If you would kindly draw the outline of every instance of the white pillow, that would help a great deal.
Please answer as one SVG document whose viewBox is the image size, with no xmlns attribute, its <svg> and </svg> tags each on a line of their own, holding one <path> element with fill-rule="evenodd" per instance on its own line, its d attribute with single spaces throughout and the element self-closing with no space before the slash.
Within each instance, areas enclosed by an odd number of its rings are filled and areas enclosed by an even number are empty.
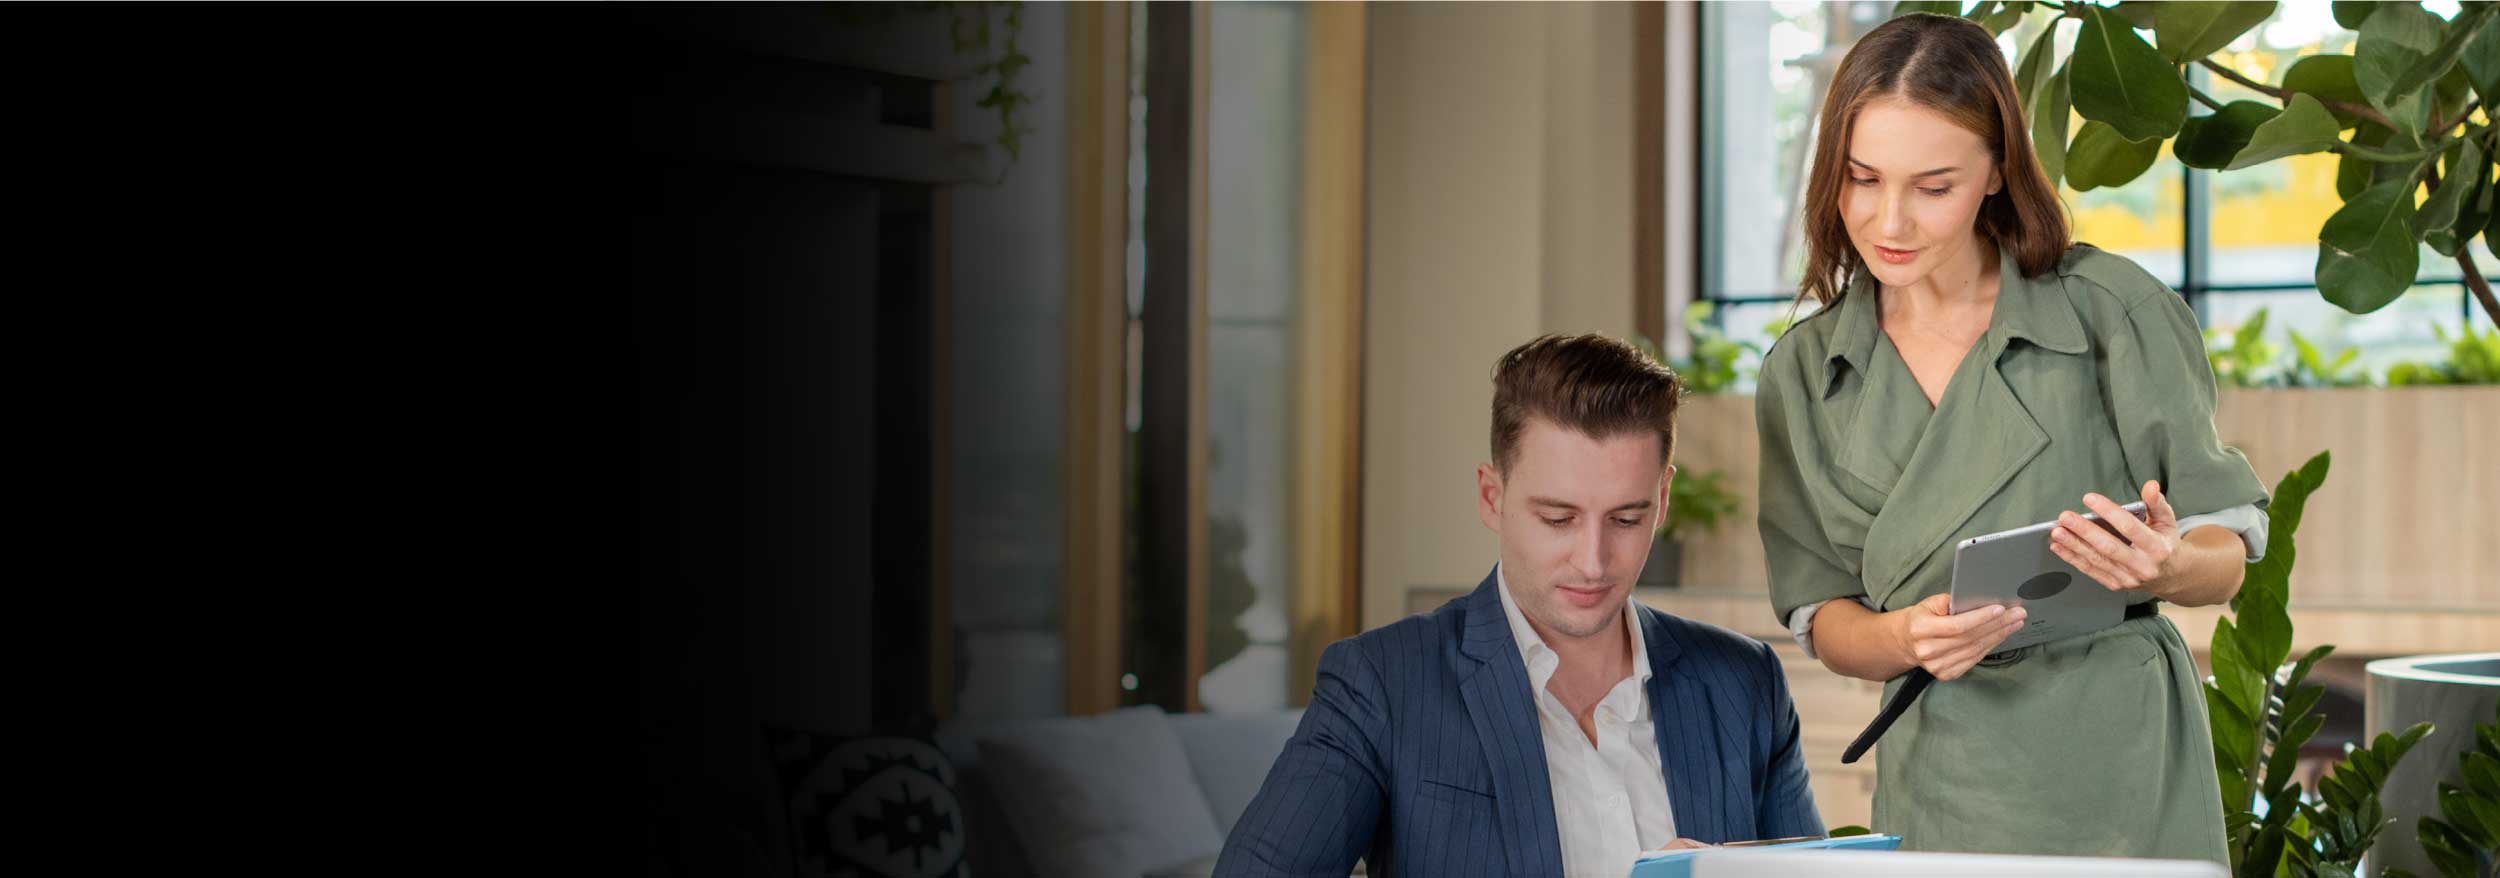
<svg viewBox="0 0 2500 878">
<path fill-rule="evenodd" d="M 1161 708 L 1143 705 L 1095 717 L 1040 720 L 991 731 L 976 738 L 986 782 L 1012 826 L 1036 878 L 1131 878 L 1218 855 L 1224 842 L 1177 734 Z"/>
</svg>

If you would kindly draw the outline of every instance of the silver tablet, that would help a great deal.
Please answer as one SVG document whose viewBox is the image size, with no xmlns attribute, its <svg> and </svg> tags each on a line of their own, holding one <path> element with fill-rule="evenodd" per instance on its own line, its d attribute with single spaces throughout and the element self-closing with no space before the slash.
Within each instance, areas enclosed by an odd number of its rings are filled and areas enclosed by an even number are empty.
<svg viewBox="0 0 2500 878">
<path fill-rule="evenodd" d="M 1994 604 L 2027 608 L 2026 625 L 1997 648 L 2003 651 L 2086 633 L 2123 621 L 2128 595 L 2107 589 L 2057 556 L 2050 548 L 2050 532 L 2058 525 L 2052 521 L 1971 538 L 1957 544 L 1950 600 L 1951 612 L 1958 614 Z M 2122 507 L 2141 520 L 2146 514 L 2144 503 L 2136 502 Z M 2099 523 L 2099 515 L 2086 512 L 2085 519 Z"/>
</svg>

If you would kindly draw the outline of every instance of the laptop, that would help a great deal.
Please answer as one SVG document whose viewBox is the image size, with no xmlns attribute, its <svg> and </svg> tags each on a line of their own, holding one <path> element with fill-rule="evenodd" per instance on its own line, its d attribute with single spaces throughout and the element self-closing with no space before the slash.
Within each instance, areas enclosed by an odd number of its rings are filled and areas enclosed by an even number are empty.
<svg viewBox="0 0 2500 878">
<path fill-rule="evenodd" d="M 2063 857 L 1911 852 L 1868 852 L 1840 850 L 1786 852 L 1713 849 L 1692 858 L 1692 878 L 1992 878 L 2230 878 L 2222 865 L 2207 861 Z"/>
</svg>

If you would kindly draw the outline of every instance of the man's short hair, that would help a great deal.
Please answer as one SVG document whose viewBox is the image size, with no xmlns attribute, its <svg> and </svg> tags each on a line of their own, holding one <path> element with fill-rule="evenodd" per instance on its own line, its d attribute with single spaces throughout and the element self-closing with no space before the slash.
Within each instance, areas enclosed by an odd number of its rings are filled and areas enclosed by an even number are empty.
<svg viewBox="0 0 2500 878">
<path fill-rule="evenodd" d="M 1674 414 L 1683 391 L 1676 373 L 1622 340 L 1594 333 L 1576 336 L 1546 335 L 1505 353 L 1495 368 L 1491 447 L 1494 466 L 1506 474 L 1513 461 L 1519 436 L 1532 416 L 1600 440 L 1652 430 L 1658 438 L 1661 466 L 1670 461 L 1674 442 Z"/>
</svg>

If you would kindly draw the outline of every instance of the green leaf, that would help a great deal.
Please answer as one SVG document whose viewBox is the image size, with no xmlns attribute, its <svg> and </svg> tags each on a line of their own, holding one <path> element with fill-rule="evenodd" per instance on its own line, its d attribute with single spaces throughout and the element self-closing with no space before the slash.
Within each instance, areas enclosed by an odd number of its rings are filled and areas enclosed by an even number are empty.
<svg viewBox="0 0 2500 878">
<path fill-rule="evenodd" d="M 2281 591 L 2267 588 L 2243 596 L 2247 598 L 2235 611 L 2239 630 L 2239 645 L 2251 667 L 2268 676 L 2286 660 L 2293 630 L 2288 616 L 2286 595 Z"/>
<path fill-rule="evenodd" d="M 2084 123 L 2069 147 L 2064 170 L 2069 184 L 2075 191 L 2084 192 L 2095 188 L 2120 186 L 2134 179 L 2150 167 L 2159 154 L 2161 141 L 2159 137 L 2133 142 L 2107 123 L 2095 120 Z"/>
<path fill-rule="evenodd" d="M 2149 0 L 2125 0 L 2110 9 L 2125 20 L 2135 29 L 2151 30 L 2156 27 L 2159 8 L 2165 3 Z"/>
<path fill-rule="evenodd" d="M 2367 314 L 2387 305 L 2412 286 L 2419 267 L 2419 250 L 2409 228 L 2414 212 L 2412 179 L 2378 182 L 2345 203 L 2322 226 L 2315 278 L 2324 298 L 2353 314 Z"/>
<path fill-rule="evenodd" d="M 2305 94 L 2294 94 L 2283 111 L 2257 126 L 2246 147 L 2231 159 L 2225 170 L 2238 170 L 2288 156 L 2326 151 L 2337 141 L 2340 128 L 2330 113 L 2314 98 Z"/>
<path fill-rule="evenodd" d="M 2427 78 L 2410 81 L 2407 87 L 2398 87 L 2440 46 L 2441 20 L 2415 3 L 2391 3 L 2369 17 L 2361 26 L 2355 54 L 2355 79 L 2373 105 L 2393 116 L 2398 102 L 2431 80 Z"/>
<path fill-rule="evenodd" d="M 2286 681 L 2287 686 L 2300 687 L 2316 664 L 2335 650 L 2334 645 L 2320 645 L 2313 648 L 2297 661 Z M 2300 692 L 2288 705 L 2284 716 L 2297 717 L 2306 711 L 2324 691 L 2322 687 L 2302 687 Z"/>
<path fill-rule="evenodd" d="M 1897 18 L 1910 13 L 1921 12 L 1959 17 L 1964 9 L 1965 3 L 1954 0 L 1904 0 L 1895 4 L 1889 18 Z"/>
<path fill-rule="evenodd" d="M 2223 48 L 2239 36 L 2271 16 L 2279 5 L 2275 2 L 2171 2 L 2159 4 L 2156 9 L 2154 29 L 2161 54 L 2174 63 L 2183 63 L 2203 57 Z"/>
<path fill-rule="evenodd" d="M 2452 245 L 2440 255 L 2454 257 L 2454 231 L 2461 212 L 2465 207 L 2468 193 L 2479 194 L 2485 182 L 2482 169 L 2485 164 L 2483 153 L 2475 140 L 2468 138 L 2459 145 L 2456 160 L 2448 167 L 2449 173 L 2421 206 L 2412 221 L 2412 234 L 2419 239 L 2434 231 L 2445 233 Z"/>
<path fill-rule="evenodd" d="M 2188 118 L 2172 144 L 2173 154 L 2188 167 L 2212 170 L 2223 170 L 2248 145 L 2259 126 L 2272 120 L 2283 112 L 2266 104 L 2254 101 L 2233 101 L 2212 114 Z M 2329 128 L 2328 137 L 2333 138 L 2336 130 Z"/>
<path fill-rule="evenodd" d="M 2326 718 L 2321 715 L 2313 715 L 2293 723 L 2273 744 L 2265 765 L 2265 786 L 2271 792 L 2279 792 L 2292 779 L 2300 754 L 2299 749 L 2323 724 Z"/>
<path fill-rule="evenodd" d="M 2353 30 L 2359 30 L 2374 10 L 2382 4 L 2373 0 L 2334 0 L 2331 7 L 2333 17 L 2339 26 Z"/>
<path fill-rule="evenodd" d="M 2015 81 L 2019 97 L 2028 113 L 2038 104 L 2041 87 L 2047 82 L 2054 59 L 2054 44 L 2057 28 L 2052 26 L 2043 29 L 2023 54 L 2016 68 Z"/>
<path fill-rule="evenodd" d="M 2018 25 L 2024 17 L 2024 13 L 2007 10 L 2000 10 L 1978 20 L 1979 24 L 1993 35 L 2000 35 Z"/>
<path fill-rule="evenodd" d="M 2245 793 L 2247 784 L 2255 779 L 2238 778 L 2239 773 L 2250 763 L 2255 744 L 2254 720 L 2242 712 L 2220 688 L 2210 685 L 2205 690 L 2218 766 L 2225 778 L 2241 789 L 2229 793 Z"/>
<path fill-rule="evenodd" d="M 2461 63 L 2449 67 L 2430 89 L 2430 93 L 2436 97 L 2436 118 L 2443 120 L 2455 118 L 2464 110 L 2473 105 L 2472 87 L 2470 77 Z"/>
<path fill-rule="evenodd" d="M 2412 65 L 2403 69 L 2388 86 L 2391 96 L 2408 95 L 2425 85 L 2439 81 L 2458 60 L 2496 13 L 2500 13 L 2500 6 L 2485 3 L 2465 8 L 2439 32 L 2438 40 Z M 2436 22 L 2436 17 L 2423 10 L 2422 16 Z"/>
<path fill-rule="evenodd" d="M 2339 155 L 2336 189 L 2341 200 L 2348 201 L 2377 180 L 2377 165 L 2367 160 L 2348 155 Z M 2385 148 L 2396 136 L 2391 130 L 2371 122 L 2363 122 L 2356 127 L 2350 142 L 2354 145 L 2378 148 Z"/>
<path fill-rule="evenodd" d="M 2061 66 L 2049 78 L 2039 103 L 2030 107 L 2033 144 L 2050 186 L 2053 190 L 2065 175 L 2069 152 L 2067 137 L 2071 114 L 2068 66 Z"/>
<path fill-rule="evenodd" d="M 2345 54 L 2321 54 L 2304 57 L 2294 63 L 2285 74 L 2281 87 L 2290 92 L 2310 95 L 2322 101 L 2332 101 L 2364 106 L 2369 102 L 2354 77 L 2353 57 Z M 2360 123 L 2360 116 L 2338 111 L 2332 111 L 2341 128 L 2351 128 Z"/>
<path fill-rule="evenodd" d="M 2483 154 L 2479 163 L 2462 162 L 2467 149 L 2476 148 L 2470 139 L 2456 153 L 2460 161 L 2449 168 L 2448 175 L 2442 182 L 2443 187 L 2454 184 L 2458 177 L 2470 178 L 2458 194 L 2459 205 L 2458 216 L 2444 227 L 2432 227 L 2425 235 L 2425 242 L 2444 257 L 2454 257 L 2465 250 L 2491 221 L 2493 212 L 2500 204 L 2495 204 L 2495 181 L 2500 179 L 2492 165 L 2493 155 Z"/>
<path fill-rule="evenodd" d="M 2486 26 L 2479 31 L 2460 59 L 2460 64 L 2475 91 L 2479 93 L 2487 106 L 2500 105 L 2500 26 Z"/>
<path fill-rule="evenodd" d="M 2130 141 L 2162 139 L 2175 135 L 2184 123 L 2189 96 L 2176 68 L 2135 32 L 2121 16 L 2108 9 L 2087 5 L 2082 7 L 2083 22 L 2070 63 L 2075 110 L 2087 119 L 2107 123 Z"/>
<path fill-rule="evenodd" d="M 2373 742 L 2373 749 L 2378 750 L 2386 765 L 2392 768 L 2408 752 L 2425 737 L 2435 731 L 2435 723 L 2419 722 L 2400 733 L 2391 734 L 2384 732 Z"/>
<path fill-rule="evenodd" d="M 2433 139 L 2424 136 L 2431 124 L 2431 116 L 2435 102 L 2429 92 L 2417 91 L 2396 101 L 2392 107 L 2386 109 L 2386 114 L 2397 127 L 2388 144 L 2402 151 L 2416 151 Z"/>
<path fill-rule="evenodd" d="M 1865 826 L 1853 825 L 1847 825 L 1829 830 L 1826 835 L 1832 838 L 1837 838 L 1868 835 L 1872 834 L 1871 830 Z"/>
<path fill-rule="evenodd" d="M 2486 249 L 2500 250 L 2500 202 L 2495 202 L 2489 212 L 2483 234 Z M 2495 177 L 2495 182 L 2500 182 L 2500 177 Z"/>
<path fill-rule="evenodd" d="M 2460 755 L 2460 774 L 2475 794 L 2500 800 L 2500 760 L 2486 753 L 2469 752 Z"/>
</svg>

